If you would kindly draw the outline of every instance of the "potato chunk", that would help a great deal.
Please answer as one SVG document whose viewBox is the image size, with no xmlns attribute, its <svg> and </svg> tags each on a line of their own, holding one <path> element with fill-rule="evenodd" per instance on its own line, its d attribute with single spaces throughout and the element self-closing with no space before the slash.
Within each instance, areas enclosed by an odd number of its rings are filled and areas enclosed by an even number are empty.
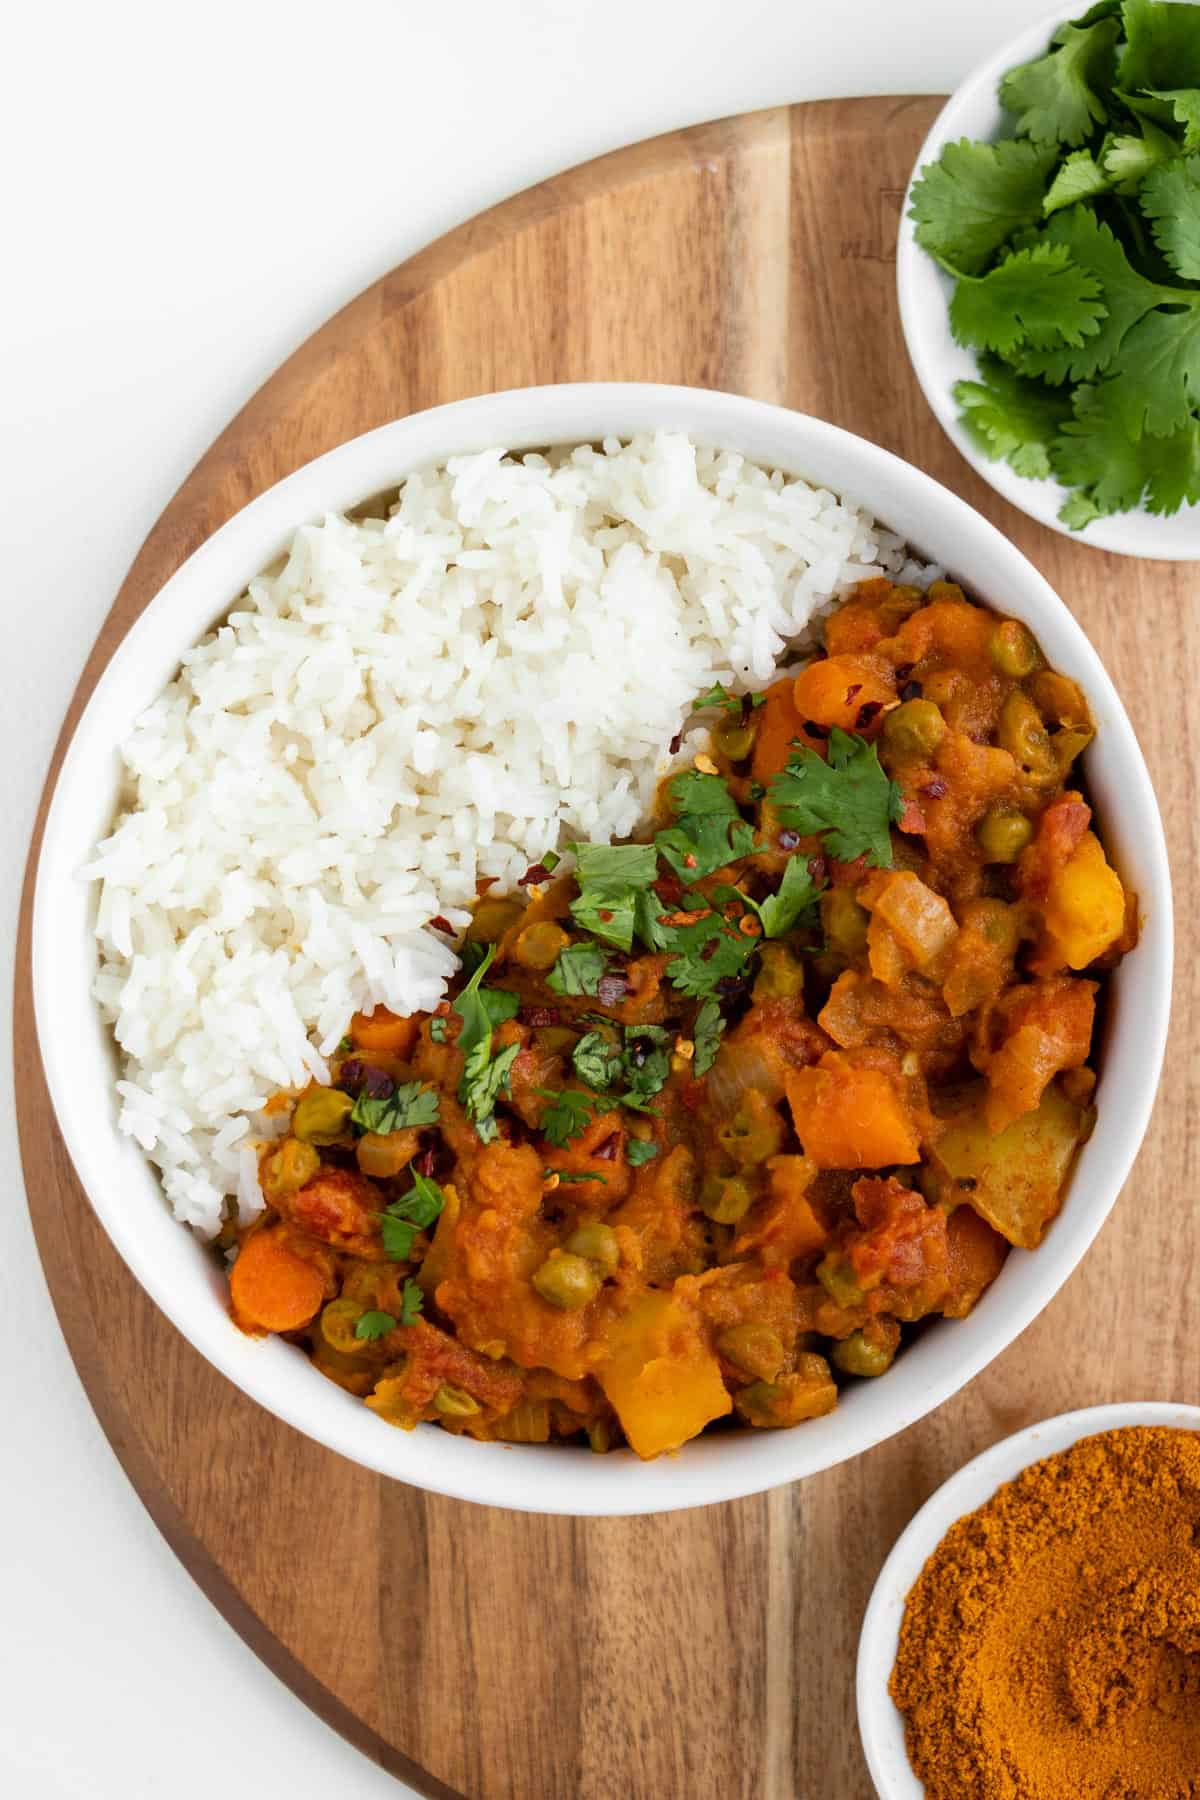
<svg viewBox="0 0 1200 1800">
<path fill-rule="evenodd" d="M 988 1129 L 982 1092 L 977 1091 L 938 1139 L 935 1155 L 925 1174 L 930 1198 L 946 1202 L 966 1201 L 1013 1246 L 1036 1249 L 1061 1205 L 1061 1188 L 1084 1133 L 1084 1110 L 1067 1099 L 1056 1084 L 1049 1085 L 1036 1110 L 1026 1113 L 997 1134 Z"/>
<path fill-rule="evenodd" d="M 1044 917 L 1050 949 L 1071 969 L 1082 969 L 1091 963 L 1122 935 L 1125 919 L 1125 896 L 1120 878 L 1107 862 L 1103 847 L 1093 832 L 1086 832 L 1068 861 L 1050 877 Z"/>
</svg>

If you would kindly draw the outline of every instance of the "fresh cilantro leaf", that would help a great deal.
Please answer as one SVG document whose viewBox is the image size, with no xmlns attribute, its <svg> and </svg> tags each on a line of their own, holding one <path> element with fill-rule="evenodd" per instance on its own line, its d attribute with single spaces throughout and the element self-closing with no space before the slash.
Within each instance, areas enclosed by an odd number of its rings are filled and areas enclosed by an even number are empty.
<svg viewBox="0 0 1200 1800">
<path fill-rule="evenodd" d="M 688 770 L 668 783 L 668 794 L 676 813 L 675 824 L 658 833 L 654 843 L 675 872 L 686 881 L 698 881 L 731 861 L 753 852 L 755 834 L 743 818 L 723 778 Z"/>
<path fill-rule="evenodd" d="M 1194 6 L 1162 3 L 1158 0 L 1126 0 L 1123 9 L 1125 45 L 1116 73 L 1117 86 L 1128 95 L 1141 90 L 1159 91 L 1200 86 L 1200 15 Z"/>
<path fill-rule="evenodd" d="M 1098 0 L 1082 17 L 1069 21 L 1074 27 L 1085 28 L 1100 19 L 1119 17 L 1122 6 L 1122 0 Z"/>
<path fill-rule="evenodd" d="M 720 991 L 719 984 L 726 979 L 736 979 L 744 973 L 747 960 L 757 949 L 759 940 L 728 928 L 724 920 L 711 912 L 707 917 L 689 926 L 676 928 L 673 934 L 673 946 L 680 952 L 666 967 L 667 978 L 685 994 L 701 999 L 713 997 Z"/>
<path fill-rule="evenodd" d="M 1060 155 L 1056 146 L 1029 141 L 971 142 L 965 138 L 945 146 L 936 163 L 925 165 L 912 191 L 910 216 L 915 222 L 917 242 L 954 273 L 977 275 L 1018 229 L 1040 223 L 1046 182 Z"/>
<path fill-rule="evenodd" d="M 461 966 L 464 972 L 470 975 L 474 974 L 485 961 L 490 963 L 495 950 L 474 939 L 465 939 L 458 952 Z"/>
<path fill-rule="evenodd" d="M 1167 261 L 1179 275 L 1188 280 L 1200 280 L 1200 154 L 1162 166 L 1147 177 L 1140 190 L 1140 203 L 1143 211 L 1150 219 L 1155 240 Z"/>
<path fill-rule="evenodd" d="M 717 682 L 697 698 L 693 704 L 693 710 L 698 711 L 717 706 L 721 706 L 730 711 L 741 711 L 741 698 L 731 694 L 722 683 Z"/>
<path fill-rule="evenodd" d="M 441 1044 L 447 1042 L 447 1022 L 444 1017 L 434 1016 L 430 1020 L 429 1030 L 431 1041 Z"/>
<path fill-rule="evenodd" d="M 1128 331 L 1113 369 L 1112 379 L 1105 384 L 1105 404 L 1121 421 L 1128 434 L 1138 438 L 1144 430 L 1160 436 L 1184 429 L 1200 399 L 1200 294 L 1193 296 L 1180 289 L 1177 298 L 1191 302 L 1185 311 L 1152 310 Z"/>
<path fill-rule="evenodd" d="M 650 949 L 660 951 L 670 947 L 672 939 L 672 928 L 663 924 L 667 912 L 657 894 L 650 889 L 638 895 L 635 913 L 635 926 L 637 934 Z"/>
<path fill-rule="evenodd" d="M 1131 440 L 1122 422 L 1107 409 L 1104 388 L 1094 389 L 1084 385 L 1076 392 L 1077 417 L 1066 423 L 1053 451 L 1054 471 L 1064 485 L 1078 489 L 1093 511 L 1083 522 L 1088 523 L 1092 517 L 1145 505 L 1152 514 L 1175 512 L 1182 504 L 1200 501 L 1200 422 L 1194 419 L 1172 434 Z M 1080 513 L 1073 508 L 1068 524 Z"/>
<path fill-rule="evenodd" d="M 953 390 L 962 422 L 982 452 L 991 459 L 1005 458 L 1019 475 L 1043 479 L 1050 474 L 1049 445 L 1070 412 L 1070 398 L 1031 380 L 1025 379 L 994 358 L 980 358 L 980 381 L 958 381 Z"/>
<path fill-rule="evenodd" d="M 1026 346 L 1012 359 L 1023 374 L 1041 376 L 1052 384 L 1086 379 L 1108 365 L 1119 349 L 1128 330 L 1170 292 L 1134 271 L 1111 228 L 1084 206 L 1076 207 L 1057 215 L 1048 223 L 1043 238 L 1066 249 L 1074 265 L 1090 273 L 1100 284 L 1107 313 L 1098 332 L 1080 346 L 1036 350 Z"/>
<path fill-rule="evenodd" d="M 713 999 L 706 999 L 698 1010 L 693 1028 L 694 1055 L 693 1060 L 693 1072 L 696 1077 L 701 1077 L 707 1073 L 714 1063 L 726 1023 L 718 1003 Z"/>
<path fill-rule="evenodd" d="M 1094 198 L 1108 191 L 1114 184 L 1115 178 L 1093 156 L 1089 150 L 1083 148 L 1068 155 L 1059 169 L 1043 200 L 1043 211 L 1048 216 L 1065 207 Z"/>
<path fill-rule="evenodd" d="M 535 1092 L 550 1102 L 542 1115 L 540 1126 L 542 1133 L 553 1146 L 562 1147 L 585 1132 L 592 1119 L 592 1108 L 595 1096 L 570 1089 L 558 1091 L 538 1088 Z"/>
<path fill-rule="evenodd" d="M 417 1231 L 426 1229 L 440 1215 L 445 1203 L 444 1193 L 439 1184 L 413 1170 L 413 1185 L 406 1194 L 391 1203 L 380 1217 L 384 1253 L 392 1260 L 408 1260 Z"/>
<path fill-rule="evenodd" d="M 509 990 L 484 988 L 482 982 L 495 957 L 496 945 L 489 945 L 486 954 L 476 968 L 469 981 L 451 1004 L 463 1022 L 456 1044 L 466 1059 L 482 1043 L 490 1044 L 491 1033 L 496 1026 L 515 1016 L 520 1006 L 519 996 Z"/>
<path fill-rule="evenodd" d="M 626 1160 L 631 1167 L 638 1167 L 653 1159 L 658 1153 L 658 1148 L 654 1143 L 644 1140 L 630 1137 L 626 1142 L 625 1150 Z"/>
<path fill-rule="evenodd" d="M 436 1090 L 423 1086 L 418 1080 L 397 1087 L 389 1098 L 372 1099 L 365 1090 L 357 1097 L 349 1116 L 351 1124 L 363 1132 L 385 1135 L 407 1128 L 421 1128 L 437 1123 L 440 1115 L 439 1102 Z"/>
<path fill-rule="evenodd" d="M 1006 354 L 1027 342 L 1038 348 L 1056 347 L 1065 343 L 1076 347 L 1098 332 L 1105 310 L 1096 278 L 1073 264 L 1068 250 L 1060 244 L 1042 243 L 1010 255 L 985 276 L 960 278 L 950 305 L 950 321 L 954 338 L 962 344 Z"/>
<path fill-rule="evenodd" d="M 757 709 L 766 703 L 766 693 L 763 691 L 752 691 L 749 696 L 752 708 Z"/>
<path fill-rule="evenodd" d="M 353 1041 L 349 1036 L 344 1036 L 339 1043 L 336 1053 L 340 1057 L 344 1057 L 348 1056 L 352 1053 L 354 1048 Z"/>
<path fill-rule="evenodd" d="M 559 1170 L 546 1169 L 544 1175 L 557 1175 L 559 1183 L 585 1183 L 589 1182 L 607 1185 L 607 1177 L 601 1174 L 592 1172 L 575 1172 Z"/>
<path fill-rule="evenodd" d="M 1106 14 L 1083 28 L 1067 22 L 1054 33 L 1049 51 L 1041 57 L 1009 70 L 1000 83 L 1001 104 L 1016 115 L 1016 134 L 1043 143 L 1079 145 L 1091 134 L 1093 124 L 1105 120 L 1107 106 L 1097 90 L 1110 90 L 1116 67 L 1115 45 L 1120 33 L 1120 23 Z"/>
<path fill-rule="evenodd" d="M 859 736 L 849 735 L 834 727 L 828 743 L 828 762 L 806 746 L 793 752 L 784 771 L 770 783 L 770 800 L 782 822 L 802 834 L 825 833 L 824 848 L 835 859 L 849 863 L 864 854 L 871 866 L 888 867 L 893 862 L 889 823 L 898 823 L 904 807 L 900 789 L 881 768 L 875 746 Z"/>
<path fill-rule="evenodd" d="M 782 883 L 777 891 L 758 904 L 757 911 L 766 938 L 777 938 L 791 930 L 803 913 L 814 905 L 824 884 L 813 880 L 806 857 L 792 856 L 785 867 Z"/>
<path fill-rule="evenodd" d="M 1099 159 L 1112 184 L 1122 192 L 1133 192 L 1151 170 L 1178 155 L 1180 147 L 1175 140 L 1149 120 L 1143 118 L 1140 122 L 1140 136 L 1129 133 L 1114 133 L 1106 137 L 1099 153 Z"/>
<path fill-rule="evenodd" d="M 590 1087 L 597 1090 L 607 1090 L 622 1072 L 622 1052 L 603 1032 L 596 1030 L 585 1034 L 576 1045 L 572 1054 L 572 1065 L 576 1074 Z"/>
<path fill-rule="evenodd" d="M 607 956 L 600 946 L 593 943 L 569 944 L 561 951 L 553 968 L 547 976 L 547 985 L 553 992 L 566 996 L 592 996 L 596 994 L 599 982 L 607 966 Z"/>
<path fill-rule="evenodd" d="M 355 1324 L 354 1335 L 356 1339 L 366 1342 L 373 1342 L 383 1337 L 396 1328 L 397 1320 L 392 1314 L 379 1310 L 368 1310 L 361 1315 Z"/>
<path fill-rule="evenodd" d="M 634 1100 L 646 1100 L 657 1094 L 666 1083 L 670 1072 L 670 1061 L 667 1046 L 670 1035 L 664 1028 L 654 1026 L 641 1025 L 625 1027 L 625 1045 L 622 1057 L 622 1070 L 629 1092 L 622 1096 L 622 1104 L 632 1104 Z"/>
<path fill-rule="evenodd" d="M 657 854 L 653 845 L 605 845 L 571 844 L 577 859 L 576 875 L 580 892 L 570 904 L 571 913 L 585 930 L 627 952 L 631 949 L 637 893 L 648 888 L 657 875 Z"/>
<path fill-rule="evenodd" d="M 406 1279 L 402 1293 L 402 1307 L 400 1321 L 401 1326 L 410 1326 L 415 1324 L 423 1309 L 423 1292 L 416 1282 L 411 1279 Z"/>
<path fill-rule="evenodd" d="M 1104 516 L 1101 510 L 1086 494 L 1082 489 L 1072 494 L 1059 510 L 1057 518 L 1072 531 L 1081 530 L 1098 518 Z"/>
<path fill-rule="evenodd" d="M 494 1057 L 491 1052 L 491 1037 L 477 1044 L 465 1061 L 463 1078 L 459 1088 L 459 1098 L 483 1141 L 490 1142 L 495 1137 L 497 1129 L 492 1115 L 500 1092 L 508 1086 L 512 1067 L 521 1047 L 519 1042 L 508 1045 Z"/>
<path fill-rule="evenodd" d="M 412 1170 L 413 1185 L 404 1195 L 390 1204 L 386 1210 L 386 1216 L 393 1216 L 413 1222 L 420 1229 L 425 1229 L 439 1217 L 445 1205 L 445 1194 L 439 1184 L 416 1170 Z"/>
</svg>

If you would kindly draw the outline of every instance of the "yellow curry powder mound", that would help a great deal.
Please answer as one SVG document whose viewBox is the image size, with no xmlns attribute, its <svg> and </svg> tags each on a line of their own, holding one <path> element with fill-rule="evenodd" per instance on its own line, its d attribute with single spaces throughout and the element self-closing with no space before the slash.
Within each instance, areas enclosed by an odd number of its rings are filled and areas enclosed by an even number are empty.
<svg viewBox="0 0 1200 1800">
<path fill-rule="evenodd" d="M 906 1721 L 908 1754 L 930 1800 L 1200 1800 L 1200 1434 L 1140 1426 L 1096 1435 L 1026 1470 L 985 1505 L 953 1526 L 927 1563 L 908 1598 L 890 1690 Z"/>
</svg>

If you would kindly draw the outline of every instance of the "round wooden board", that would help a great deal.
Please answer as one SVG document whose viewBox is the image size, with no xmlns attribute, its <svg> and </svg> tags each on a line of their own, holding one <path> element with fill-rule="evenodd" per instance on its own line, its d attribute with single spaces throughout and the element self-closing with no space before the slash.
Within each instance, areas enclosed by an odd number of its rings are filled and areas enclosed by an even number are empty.
<svg viewBox="0 0 1200 1800">
<path fill-rule="evenodd" d="M 1197 1111 L 1200 958 L 1183 955 L 1169 1061 L 1151 1133 L 1115 1215 L 1066 1291 L 997 1363 L 936 1415 L 848 1466 L 761 1498 L 662 1518 L 576 1522 L 466 1507 L 366 1474 L 273 1420 L 206 1365 L 145 1298 L 93 1218 L 56 1131 L 36 1053 L 30 990 L 28 882 L 18 948 L 15 1038 L 19 1122 L 31 1213 L 60 1320 L 91 1399 L 132 1481 L 186 1566 L 251 1645 L 311 1705 L 369 1755 L 429 1794 L 517 1800 L 710 1800 L 865 1800 L 871 1790 L 857 1742 L 853 1680 L 857 1630 L 872 1581 L 897 1532 L 934 1486 L 975 1452 L 1017 1427 L 1065 1408 L 1125 1398 L 1197 1400 L 1198 1232 L 1186 1124 Z M 387 419 L 462 396 L 529 383 L 631 377 L 737 390 L 823 416 L 888 446 L 961 492 L 1028 551 L 1072 607 L 1099 648 L 1138 725 L 1165 814 L 1182 917 L 1196 916 L 1198 728 L 1181 685 L 1200 676 L 1200 617 L 1190 568 L 1128 561 L 1086 550 L 1018 516 L 971 474 L 940 432 L 915 385 L 900 338 L 893 284 L 893 245 L 906 178 L 938 101 L 925 97 L 833 101 L 765 112 L 673 134 L 566 173 L 472 221 L 378 283 L 309 341 L 244 409 L 185 483 L 142 549 L 101 635 L 67 719 L 58 753 L 111 650 L 173 569 L 239 506 L 311 457 Z"/>
</svg>

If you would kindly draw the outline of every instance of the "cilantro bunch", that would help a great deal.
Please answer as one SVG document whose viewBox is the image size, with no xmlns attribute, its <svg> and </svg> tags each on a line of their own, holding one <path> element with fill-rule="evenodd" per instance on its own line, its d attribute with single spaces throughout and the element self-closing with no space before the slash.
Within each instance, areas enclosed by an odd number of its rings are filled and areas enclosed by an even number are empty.
<svg viewBox="0 0 1200 1800">
<path fill-rule="evenodd" d="M 1056 31 L 1044 55 L 1006 73 L 999 96 L 1011 120 L 1012 136 L 996 143 L 962 141 L 948 144 L 913 187 L 911 212 L 918 240 L 956 280 L 949 316 L 955 339 L 978 352 L 979 379 L 954 386 L 963 423 L 986 456 L 1007 460 L 1020 476 L 1057 479 L 1071 491 L 1058 516 L 1077 530 L 1099 517 L 1140 507 L 1161 515 L 1200 500 L 1200 6 L 1148 0 L 1103 0 Z"/>
</svg>

